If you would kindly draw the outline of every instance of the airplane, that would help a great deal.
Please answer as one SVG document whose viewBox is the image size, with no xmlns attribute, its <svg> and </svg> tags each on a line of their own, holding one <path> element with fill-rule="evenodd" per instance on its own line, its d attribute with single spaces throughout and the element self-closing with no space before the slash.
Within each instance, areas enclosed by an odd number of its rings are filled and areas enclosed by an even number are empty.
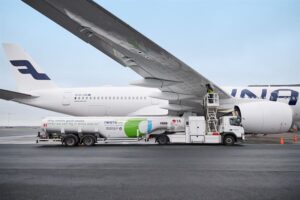
<svg viewBox="0 0 300 200">
<path fill-rule="evenodd" d="M 18 92 L 4 90 L 0 90 L 0 98 L 74 116 L 162 116 L 166 115 L 179 116 L 193 114 L 204 115 L 202 99 L 207 94 L 207 85 L 211 86 L 220 97 L 220 104 L 219 113 L 224 114 L 234 113 L 241 116 L 243 125 L 247 133 L 261 133 L 268 134 L 286 132 L 293 126 L 300 126 L 300 106 L 298 102 L 300 88 L 300 84 L 290 85 L 261 85 L 245 87 L 221 88 L 203 76 L 137 31 L 93 1 L 84 1 L 80 0 L 75 2 L 52 0 L 47 1 L 31 0 L 24 0 L 24 2 L 48 17 L 77 36 L 84 41 L 92 45 L 122 65 L 131 69 L 143 77 L 143 80 L 136 81 L 130 84 L 139 87 L 108 87 L 86 88 L 59 88 L 51 80 L 23 50 L 14 44 L 3 44 L 14 73 L 18 87 Z"/>
</svg>

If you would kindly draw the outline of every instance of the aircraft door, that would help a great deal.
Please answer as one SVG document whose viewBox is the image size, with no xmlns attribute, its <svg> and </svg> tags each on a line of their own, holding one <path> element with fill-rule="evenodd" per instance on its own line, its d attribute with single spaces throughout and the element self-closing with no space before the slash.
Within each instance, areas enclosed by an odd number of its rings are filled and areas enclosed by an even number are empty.
<svg viewBox="0 0 300 200">
<path fill-rule="evenodd" d="M 62 100 L 62 105 L 65 106 L 69 106 L 71 104 L 72 92 L 64 92 Z"/>
</svg>

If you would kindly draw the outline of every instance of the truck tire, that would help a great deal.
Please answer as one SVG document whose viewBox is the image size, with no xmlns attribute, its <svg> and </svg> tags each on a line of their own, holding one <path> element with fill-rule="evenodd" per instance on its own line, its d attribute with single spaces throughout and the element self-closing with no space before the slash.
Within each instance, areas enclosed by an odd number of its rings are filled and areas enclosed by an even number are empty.
<svg viewBox="0 0 300 200">
<path fill-rule="evenodd" d="M 223 144 L 227 146 L 231 146 L 234 145 L 235 141 L 235 138 L 231 135 L 225 135 L 223 138 Z"/>
<path fill-rule="evenodd" d="M 63 141 L 64 141 L 65 146 L 69 147 L 73 147 L 73 146 L 77 145 L 78 141 L 78 140 L 75 135 L 71 134 L 70 134 L 66 136 L 65 136 Z"/>
<path fill-rule="evenodd" d="M 169 139 L 167 135 L 162 134 L 160 135 L 156 138 L 156 141 L 159 143 L 157 144 L 164 145 L 165 145 L 169 143 Z"/>
<path fill-rule="evenodd" d="M 93 146 L 94 145 L 96 141 L 95 142 L 95 137 L 91 135 L 86 135 L 88 136 L 84 136 L 82 140 L 82 144 L 84 144 L 86 146 Z"/>
</svg>

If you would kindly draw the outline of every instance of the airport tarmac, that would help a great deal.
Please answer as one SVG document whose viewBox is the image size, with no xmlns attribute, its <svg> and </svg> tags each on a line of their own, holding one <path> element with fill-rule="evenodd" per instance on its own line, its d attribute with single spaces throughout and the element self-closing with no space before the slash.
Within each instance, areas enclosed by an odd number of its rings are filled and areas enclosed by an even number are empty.
<svg viewBox="0 0 300 200">
<path fill-rule="evenodd" d="M 68 148 L 58 145 L 45 145 L 25 143 L 21 143 L 21 140 L 27 140 L 33 135 L 31 130 L 22 128 L 18 129 L 0 129 L 0 136 L 6 143 L 0 143 L 0 200 L 13 199 L 117 199 L 240 199 L 300 199 L 300 143 L 283 145 L 275 144 L 245 144 L 228 147 L 220 145 L 171 145 L 163 146 L 150 144 L 146 145 L 139 144 L 125 145 L 108 144 L 91 147 L 80 147 Z M 9 142 L 10 135 L 15 138 Z M 20 139 L 22 135 L 27 137 Z"/>
</svg>

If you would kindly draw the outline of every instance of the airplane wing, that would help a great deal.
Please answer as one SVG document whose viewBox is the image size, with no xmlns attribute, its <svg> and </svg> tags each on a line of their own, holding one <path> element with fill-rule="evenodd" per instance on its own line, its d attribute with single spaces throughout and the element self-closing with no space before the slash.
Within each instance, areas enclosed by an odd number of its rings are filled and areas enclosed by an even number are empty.
<svg viewBox="0 0 300 200">
<path fill-rule="evenodd" d="M 143 79 L 132 84 L 141 86 L 158 88 L 163 92 L 155 95 L 155 98 L 165 99 L 169 100 L 170 104 L 166 109 L 176 111 L 194 110 L 199 104 L 207 92 L 206 84 L 210 84 L 219 95 L 221 99 L 228 99 L 232 97 L 216 85 L 183 62 L 161 47 L 100 6 L 91 0 L 49 0 L 45 1 L 37 0 L 22 0 L 26 3 L 86 42 L 90 44 L 124 66 L 130 68 L 143 77 Z"/>
<path fill-rule="evenodd" d="M 22 99 L 25 98 L 33 98 L 35 97 L 29 94 L 26 94 L 12 91 L 0 89 L 0 99 L 9 100 L 17 99 L 22 98 Z"/>
</svg>

